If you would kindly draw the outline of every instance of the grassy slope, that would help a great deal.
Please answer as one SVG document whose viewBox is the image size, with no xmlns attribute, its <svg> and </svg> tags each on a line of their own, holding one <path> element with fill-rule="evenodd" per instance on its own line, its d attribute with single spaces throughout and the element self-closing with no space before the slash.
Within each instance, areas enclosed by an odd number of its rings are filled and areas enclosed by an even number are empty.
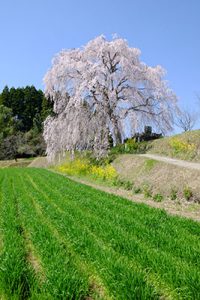
<svg viewBox="0 0 200 300">
<path fill-rule="evenodd" d="M 31 158 L 25 159 L 27 158 L 19 158 L 21 159 L 13 160 L 0 160 L 0 168 L 15 167 L 25 167 L 27 166 L 35 160 L 35 158 Z"/>
<path fill-rule="evenodd" d="M 200 225 L 192 221 L 169 216 L 163 211 L 132 203 L 126 200 L 71 181 L 62 176 L 38 169 L 5 169 L 0 171 L 0 185 L 1 189 L 0 200 L 1 250 L 0 269 L 0 290 L 5 299 L 19 299 L 21 295 L 25 298 L 44 299 L 82 299 L 90 296 L 94 299 L 156 299 L 161 296 L 171 299 L 200 299 L 200 291 L 199 287 L 200 277 L 199 261 L 200 253 Z"/>
<path fill-rule="evenodd" d="M 162 195 L 170 197 L 170 195 L 173 191 L 177 192 L 178 198 L 184 198 L 184 189 L 190 188 L 194 195 L 193 200 L 200 201 L 200 172 L 196 170 L 191 170 L 172 165 L 146 158 L 142 158 L 131 154 L 126 154 L 122 155 L 119 155 L 113 163 L 114 166 L 122 178 L 134 182 L 136 186 L 140 187 L 147 186 L 151 189 L 153 194 L 157 193 L 161 193 Z M 169 137 L 164 138 L 150 142 L 151 147 L 146 153 L 156 154 L 164 156 L 176 158 L 189 161 L 200 162 L 200 129 Z"/>
<path fill-rule="evenodd" d="M 152 147 L 148 152 L 165 156 L 173 157 L 184 160 L 200 162 L 200 130 L 194 130 L 170 137 L 163 138 L 158 140 L 156 140 L 151 143 Z"/>
<path fill-rule="evenodd" d="M 192 200 L 198 201 L 200 198 L 200 173 L 198 170 L 194 170 L 188 169 L 147 158 L 141 157 L 131 154 L 125 154 L 123 155 L 119 155 L 113 163 L 113 165 L 122 178 L 134 182 L 135 186 L 137 187 L 143 188 L 143 186 L 147 186 L 151 189 L 153 194 L 158 193 L 169 197 L 173 190 L 177 192 L 177 196 L 180 198 L 184 198 L 183 192 L 185 188 L 190 187 L 194 195 L 194 199 Z"/>
</svg>

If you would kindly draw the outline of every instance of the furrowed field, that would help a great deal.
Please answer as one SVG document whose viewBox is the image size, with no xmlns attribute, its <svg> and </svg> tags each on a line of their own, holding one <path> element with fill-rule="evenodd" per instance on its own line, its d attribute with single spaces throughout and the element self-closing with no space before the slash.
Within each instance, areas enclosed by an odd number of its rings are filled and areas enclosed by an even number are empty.
<svg viewBox="0 0 200 300">
<path fill-rule="evenodd" d="M 135 204 L 129 201 L 71 181 L 62 176 L 40 169 L 7 168 L 0 170 L 0 299 L 136 299 L 200 299 L 200 224 L 189 220 L 169 216 L 163 211 L 154 209 L 142 204 Z"/>
</svg>

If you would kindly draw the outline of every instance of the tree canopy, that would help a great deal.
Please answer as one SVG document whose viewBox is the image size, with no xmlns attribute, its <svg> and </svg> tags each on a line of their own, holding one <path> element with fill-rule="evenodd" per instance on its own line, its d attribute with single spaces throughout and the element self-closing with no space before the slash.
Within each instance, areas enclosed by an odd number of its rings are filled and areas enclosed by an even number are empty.
<svg viewBox="0 0 200 300">
<path fill-rule="evenodd" d="M 43 93 L 41 90 L 37 90 L 34 86 L 27 86 L 24 88 L 16 88 L 12 87 L 10 89 L 6 86 L 3 90 L 0 96 L 0 104 L 1 104 L 9 108 L 11 108 L 13 117 L 19 121 L 20 125 L 20 131 L 26 132 L 32 128 L 34 119 L 37 113 L 41 114 L 44 117 L 43 120 L 46 118 L 47 114 L 46 112 L 48 111 L 51 105 L 45 98 Z M 45 104 L 48 103 L 48 107 L 47 104 Z"/>
<path fill-rule="evenodd" d="M 13 133 L 14 129 L 14 120 L 12 116 L 12 110 L 8 108 L 3 105 L 0 105 L 0 139 L 5 138 Z"/>
<path fill-rule="evenodd" d="M 119 38 L 108 41 L 103 36 L 99 36 L 80 49 L 64 50 L 56 55 L 51 68 L 44 77 L 45 89 L 46 96 L 50 97 L 53 103 L 54 117 L 47 118 L 44 128 L 44 135 L 47 145 L 47 153 L 52 159 L 57 152 L 62 150 L 85 149 L 97 149 L 100 155 L 104 153 L 108 146 L 109 135 L 111 135 L 115 144 L 122 142 L 125 137 L 125 128 L 127 121 L 131 126 L 132 134 L 142 126 L 146 124 L 155 126 L 164 132 L 172 129 L 174 116 L 177 109 L 177 100 L 175 95 L 163 79 L 165 73 L 161 66 L 151 67 L 140 61 L 140 50 L 138 49 L 129 47 L 127 41 Z"/>
<path fill-rule="evenodd" d="M 42 136 L 43 122 L 48 115 L 52 113 L 52 103 L 45 98 L 43 93 L 41 90 L 37 90 L 34 86 L 27 86 L 24 88 L 9 88 L 6 86 L 0 95 L 0 159 L 7 159 L 19 157 L 40 155 L 45 153 L 45 145 Z"/>
</svg>

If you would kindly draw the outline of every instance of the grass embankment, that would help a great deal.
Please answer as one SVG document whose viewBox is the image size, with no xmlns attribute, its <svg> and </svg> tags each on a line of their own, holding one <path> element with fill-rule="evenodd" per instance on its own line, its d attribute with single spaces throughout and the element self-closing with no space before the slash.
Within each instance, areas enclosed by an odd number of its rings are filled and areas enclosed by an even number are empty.
<svg viewBox="0 0 200 300">
<path fill-rule="evenodd" d="M 129 191 L 133 194 L 143 194 L 145 198 L 151 199 L 157 202 L 161 202 L 166 199 L 187 204 L 189 203 L 200 203 L 200 185 L 199 187 L 200 173 L 198 170 L 193 170 L 184 168 L 166 163 L 132 154 L 121 154 L 117 156 L 111 164 L 109 162 L 110 156 L 101 161 L 95 160 L 83 153 L 82 155 L 77 153 L 74 160 L 70 160 L 68 153 L 62 164 L 54 167 L 56 171 L 63 173 L 75 179 L 85 180 L 90 183 L 124 189 Z"/>
<path fill-rule="evenodd" d="M 184 160 L 200 162 L 200 130 L 193 130 L 195 131 L 191 131 L 169 137 L 162 138 L 154 141 L 150 142 L 150 146 L 148 150 L 147 149 L 147 153 L 157 154 L 174 158 L 176 158 Z"/>
<path fill-rule="evenodd" d="M 74 182 L 56 174 L 51 173 L 46 170 L 32 169 L 2 169 L 0 173 L 0 185 L 1 189 L 0 206 L 1 243 L 0 254 L 0 298 L 5 299 L 154 299 L 162 298 L 168 299 L 200 299 L 200 265 L 200 224 L 192 221 L 169 216 L 163 211 L 154 209 L 144 205 L 135 204 L 129 201 L 91 188 Z"/>
<path fill-rule="evenodd" d="M 150 197 L 154 197 L 154 195 L 159 194 L 168 199 L 182 201 L 187 201 L 200 203 L 200 172 L 197 170 L 188 169 L 173 165 L 167 163 L 129 154 L 125 154 L 117 157 L 113 163 L 113 165 L 122 179 L 133 182 L 135 187 L 140 189 L 143 193 Z"/>
<path fill-rule="evenodd" d="M 34 159 L 35 161 L 35 158 L 19 158 L 21 159 L 13 160 L 0 160 L 0 168 L 16 167 L 25 167 L 29 165 Z"/>
</svg>

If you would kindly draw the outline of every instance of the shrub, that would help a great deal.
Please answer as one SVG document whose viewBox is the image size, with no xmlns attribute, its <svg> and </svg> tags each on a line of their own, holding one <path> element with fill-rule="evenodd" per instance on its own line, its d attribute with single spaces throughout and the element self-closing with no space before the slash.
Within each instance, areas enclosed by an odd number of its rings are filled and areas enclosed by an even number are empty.
<svg viewBox="0 0 200 300">
<path fill-rule="evenodd" d="M 129 153 L 133 153 L 137 152 L 138 147 L 139 143 L 136 142 L 135 139 L 128 139 L 125 144 L 125 152 Z"/>
<path fill-rule="evenodd" d="M 125 181 L 123 186 L 125 190 L 129 190 L 128 191 L 133 189 L 134 184 L 133 183 L 129 181 Z"/>
<path fill-rule="evenodd" d="M 183 191 L 184 198 L 188 201 L 192 198 L 193 194 L 192 189 L 191 191 L 190 187 L 186 186 Z"/>
<path fill-rule="evenodd" d="M 118 144 L 118 145 L 112 148 L 111 147 L 110 154 L 120 154 L 125 153 L 125 145 L 123 144 Z"/>
<path fill-rule="evenodd" d="M 162 194 L 158 193 L 153 196 L 153 200 L 157 202 L 162 202 L 164 197 L 163 196 Z"/>
<path fill-rule="evenodd" d="M 143 191 L 145 198 L 151 198 L 152 196 L 152 192 L 150 186 L 147 184 L 146 183 L 143 187 Z"/>
<path fill-rule="evenodd" d="M 113 185 L 117 187 L 119 187 L 123 186 L 124 182 L 123 180 L 118 177 L 114 179 L 116 180 L 113 181 Z"/>
<path fill-rule="evenodd" d="M 139 142 L 138 145 L 137 153 L 140 154 L 146 153 L 150 148 L 151 150 L 152 145 L 151 142 L 147 141 L 149 142 L 146 141 L 142 141 L 144 142 Z"/>
<path fill-rule="evenodd" d="M 120 144 L 110 149 L 109 158 L 113 156 L 113 158 L 115 158 L 117 154 L 129 153 L 132 154 L 147 153 L 145 152 L 151 148 L 151 143 L 149 142 L 144 142 L 146 141 L 140 142 L 136 142 L 135 139 L 129 139 L 124 143 L 126 144 Z"/>
<path fill-rule="evenodd" d="M 116 177 L 115 181 L 113 183 L 114 186 L 121 187 L 125 189 L 126 190 L 132 190 L 134 185 L 132 182 L 122 179 L 118 177 Z"/>
<path fill-rule="evenodd" d="M 134 187 L 133 190 L 134 193 L 137 194 L 142 193 L 142 189 L 139 187 Z"/>
<path fill-rule="evenodd" d="M 178 192 L 176 188 L 172 188 L 170 194 L 170 199 L 172 200 L 176 200 L 177 198 L 177 192 Z"/>
</svg>

